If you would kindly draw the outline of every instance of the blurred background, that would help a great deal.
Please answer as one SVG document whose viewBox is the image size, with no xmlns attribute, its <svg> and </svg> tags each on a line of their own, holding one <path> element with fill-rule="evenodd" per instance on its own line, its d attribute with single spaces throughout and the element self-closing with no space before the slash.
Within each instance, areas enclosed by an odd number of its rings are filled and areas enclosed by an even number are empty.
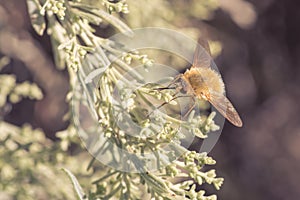
<svg viewBox="0 0 300 200">
<path fill-rule="evenodd" d="M 300 163 L 300 67 L 300 1 L 258 0 L 245 1 L 241 0 L 189 0 L 185 1 L 145 0 L 136 1 L 128 0 L 130 13 L 123 17 L 125 22 L 132 28 L 155 26 L 175 29 L 189 35 L 195 39 L 201 34 L 211 40 L 221 42 L 222 50 L 215 60 L 222 75 L 227 88 L 227 94 L 239 112 L 244 122 L 243 128 L 237 128 L 226 122 L 222 135 L 210 155 L 218 161 L 216 166 L 219 176 L 225 177 L 225 183 L 221 190 L 217 192 L 219 199 L 230 200 L 263 200 L 270 199 L 274 200 L 299 199 Z M 65 96 L 69 89 L 67 72 L 63 70 L 57 70 L 53 63 L 53 58 L 49 36 L 45 35 L 41 37 L 36 34 L 31 26 L 25 1 L 15 0 L 0 0 L 0 55 L 6 55 L 12 58 L 10 64 L 3 69 L 1 73 L 17 74 L 17 81 L 31 80 L 35 82 L 42 88 L 45 98 L 40 101 L 24 100 L 10 108 L 3 119 L 16 125 L 29 123 L 44 130 L 48 137 L 54 139 L 54 133 L 67 127 L 67 123 L 62 120 L 63 115 L 67 112 L 68 106 L 65 102 Z M 108 24 L 97 28 L 100 35 L 108 37 L 115 32 Z M 2 114 L 6 111 L 1 109 Z"/>
</svg>

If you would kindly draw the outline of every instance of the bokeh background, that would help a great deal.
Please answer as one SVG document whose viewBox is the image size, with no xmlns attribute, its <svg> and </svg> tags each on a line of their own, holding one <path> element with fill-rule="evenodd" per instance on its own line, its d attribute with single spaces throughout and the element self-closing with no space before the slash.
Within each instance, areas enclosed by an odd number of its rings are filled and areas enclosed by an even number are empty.
<svg viewBox="0 0 300 200">
<path fill-rule="evenodd" d="M 300 88 L 300 25 L 300 2 L 295 0 L 266 0 L 262 1 L 258 0 L 245 1 L 241 0 L 199 0 L 176 1 L 154 0 L 128 0 L 130 12 L 127 16 L 121 16 L 133 28 L 152 26 L 156 26 L 175 29 L 190 35 L 196 39 L 199 34 L 203 35 L 212 40 L 221 42 L 222 50 L 215 60 L 222 75 L 227 88 L 227 94 L 238 110 L 244 122 L 243 128 L 237 128 L 226 122 L 220 139 L 211 154 L 217 161 L 217 172 L 225 178 L 225 183 L 221 190 L 217 192 L 219 199 L 230 200 L 268 200 L 300 199 L 300 172 Z M 67 123 L 62 120 L 63 115 L 67 112 L 68 106 L 65 102 L 65 96 L 68 90 L 68 77 L 66 71 L 58 71 L 53 64 L 51 45 L 47 35 L 40 37 L 32 30 L 25 1 L 15 0 L 0 0 L 0 55 L 7 55 L 12 57 L 11 63 L 0 72 L 17 74 L 18 81 L 30 80 L 35 82 L 42 88 L 45 98 L 41 101 L 31 101 L 26 99 L 10 108 L 3 119 L 16 125 L 29 123 L 44 130 L 48 137 L 54 139 L 54 133 L 67 127 Z M 104 24 L 97 29 L 100 35 L 108 37 L 115 32 L 110 26 Z M 7 35 L 6 30 L 13 34 Z"/>
</svg>

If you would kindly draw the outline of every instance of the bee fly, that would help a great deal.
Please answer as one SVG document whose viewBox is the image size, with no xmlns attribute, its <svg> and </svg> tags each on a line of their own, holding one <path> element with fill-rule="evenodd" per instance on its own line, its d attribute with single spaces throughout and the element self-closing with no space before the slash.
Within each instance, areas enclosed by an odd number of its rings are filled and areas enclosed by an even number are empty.
<svg viewBox="0 0 300 200">
<path fill-rule="evenodd" d="M 183 90 L 186 94 L 192 97 L 208 101 L 230 122 L 234 125 L 238 127 L 242 127 L 243 123 L 239 115 L 233 105 L 225 95 L 225 86 L 220 74 L 211 68 L 211 54 L 208 42 L 205 40 L 199 39 L 194 55 L 193 62 L 191 68 L 186 70 L 186 72 L 177 76 L 170 85 L 179 80 L 180 80 L 181 84 L 179 89 Z M 200 43 L 205 49 L 201 48 Z"/>
</svg>

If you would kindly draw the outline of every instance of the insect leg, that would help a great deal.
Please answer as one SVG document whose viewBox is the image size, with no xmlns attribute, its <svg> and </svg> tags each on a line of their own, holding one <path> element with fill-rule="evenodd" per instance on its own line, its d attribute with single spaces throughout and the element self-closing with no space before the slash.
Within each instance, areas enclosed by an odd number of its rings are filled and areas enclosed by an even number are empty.
<svg viewBox="0 0 300 200">
<path fill-rule="evenodd" d="M 161 105 L 155 108 L 155 110 L 159 109 L 170 102 L 178 98 L 179 98 L 179 96 L 175 96 L 180 92 L 178 91 L 176 91 L 176 93 L 172 95 L 173 98 L 167 102 L 162 103 Z M 154 110 L 150 112 L 147 116 L 148 118 L 154 111 Z"/>
<path fill-rule="evenodd" d="M 184 97 L 192 97 L 190 95 L 175 96 L 176 94 L 177 94 L 180 92 L 178 91 L 173 95 L 173 97 L 174 95 L 175 97 L 170 100 L 167 102 L 162 103 L 160 106 L 156 107 L 156 109 L 159 109 L 170 102 L 176 99 Z M 148 114 L 147 117 L 149 117 L 154 111 L 155 110 L 151 111 L 152 112 Z"/>
<path fill-rule="evenodd" d="M 167 87 L 169 87 L 174 84 L 181 78 L 182 78 L 182 74 L 178 74 L 180 75 L 177 75 Z"/>
<path fill-rule="evenodd" d="M 193 103 L 193 104 L 185 114 L 184 113 L 183 119 L 185 119 L 191 112 L 195 107 L 196 106 L 196 102 L 195 97 L 191 96 Z"/>
</svg>

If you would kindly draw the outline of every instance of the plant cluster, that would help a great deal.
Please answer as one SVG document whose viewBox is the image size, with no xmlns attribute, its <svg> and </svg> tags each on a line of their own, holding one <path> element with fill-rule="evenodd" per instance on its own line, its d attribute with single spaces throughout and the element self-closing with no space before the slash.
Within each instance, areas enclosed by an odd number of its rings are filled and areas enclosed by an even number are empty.
<svg viewBox="0 0 300 200">
<path fill-rule="evenodd" d="M 34 130 L 29 126 L 17 127 L 3 121 L 0 122 L 0 129 L 6 134 L 1 134 L 1 143 L 0 154 L 2 159 L 0 163 L 1 188 L 16 198 L 29 198 L 36 195 L 41 187 L 47 188 L 45 193 L 40 193 L 41 197 L 58 199 L 65 198 L 73 198 L 66 183 L 58 181 L 57 167 L 63 167 L 73 184 L 78 199 L 188 199 L 211 200 L 216 199 L 216 195 L 205 196 L 205 190 L 196 190 L 196 185 L 211 184 L 218 190 L 223 182 L 223 178 L 217 177 L 214 169 L 204 171 L 204 165 L 214 165 L 215 161 L 205 153 L 199 153 L 189 150 L 181 144 L 187 137 L 182 130 L 204 139 L 209 132 L 219 129 L 213 119 L 216 113 L 211 113 L 207 115 L 195 115 L 194 111 L 188 115 L 187 120 L 179 119 L 173 111 L 178 111 L 177 102 L 173 99 L 176 91 L 171 89 L 160 90 L 161 85 L 143 83 L 143 78 L 139 72 L 132 70 L 135 62 L 141 63 L 145 70 L 154 64 L 154 60 L 137 51 L 133 51 L 111 40 L 98 36 L 95 27 L 105 23 L 114 27 L 122 33 L 129 36 L 133 34 L 131 29 L 115 15 L 126 14 L 130 11 L 125 0 L 117 1 L 104 0 L 100 1 L 92 0 L 27 0 L 28 9 L 31 19 L 32 26 L 39 35 L 46 33 L 50 36 L 56 67 L 61 70 L 67 68 L 70 79 L 71 90 L 67 97 L 70 106 L 69 117 L 71 124 L 67 129 L 56 134 L 61 140 L 59 144 L 45 138 L 44 133 L 38 130 Z M 83 167 L 75 170 L 76 157 L 68 158 L 67 153 L 71 144 L 79 144 L 76 134 L 78 130 L 85 131 L 76 120 L 81 117 L 79 109 L 83 106 L 87 107 L 91 113 L 95 111 L 96 121 L 90 128 L 94 131 L 92 136 L 86 130 L 84 140 L 96 136 L 102 139 L 94 143 L 98 145 L 96 149 L 98 154 L 107 155 L 111 160 L 108 166 L 99 166 L 94 157 L 83 173 Z M 26 82 L 17 84 L 14 75 L 1 75 L 0 80 L 6 84 L 0 84 L 0 107 L 6 106 L 8 100 L 13 104 L 24 98 L 42 99 L 42 93 L 35 84 Z M 92 88 L 86 82 L 90 77 L 92 71 L 96 72 L 96 82 Z M 164 113 L 154 109 L 165 101 L 170 112 Z M 112 95 L 118 90 L 118 101 L 113 101 Z M 87 186 L 86 182 L 87 176 L 92 185 Z M 123 76 L 128 71 L 130 78 Z M 121 168 L 110 167 L 122 164 Z M 155 170 L 151 170 L 150 165 L 155 166 Z M 21 186 L 16 187 L 13 183 L 17 183 Z M 131 131 L 134 126 L 139 127 Z M 131 173 L 132 168 L 136 173 Z"/>
</svg>

